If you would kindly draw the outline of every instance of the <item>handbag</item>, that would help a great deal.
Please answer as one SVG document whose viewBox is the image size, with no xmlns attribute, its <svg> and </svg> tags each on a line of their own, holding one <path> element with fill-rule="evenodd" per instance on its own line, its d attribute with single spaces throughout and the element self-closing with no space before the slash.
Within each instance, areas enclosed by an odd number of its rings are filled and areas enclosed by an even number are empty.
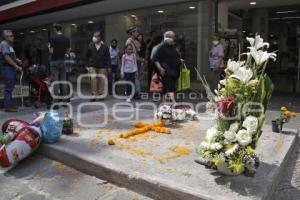
<svg viewBox="0 0 300 200">
<path fill-rule="evenodd" d="M 161 76 L 160 76 L 156 73 L 154 73 L 151 80 L 150 87 L 150 92 L 157 93 L 162 93 L 163 91 L 163 84 Z"/>
<path fill-rule="evenodd" d="M 178 79 L 177 80 L 177 91 L 185 90 L 190 88 L 190 71 L 186 66 L 185 64 L 181 70 L 180 69 L 180 74 Z"/>
</svg>

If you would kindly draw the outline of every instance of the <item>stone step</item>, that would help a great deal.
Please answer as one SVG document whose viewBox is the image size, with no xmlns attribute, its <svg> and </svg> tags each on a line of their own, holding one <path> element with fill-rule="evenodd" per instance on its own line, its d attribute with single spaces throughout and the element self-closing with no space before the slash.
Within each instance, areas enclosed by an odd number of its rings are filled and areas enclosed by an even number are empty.
<svg viewBox="0 0 300 200">
<path fill-rule="evenodd" d="M 58 200 L 62 199 L 67 200 L 131 200 L 151 200 L 149 198 L 123 188 L 118 187 L 103 180 L 84 174 L 61 163 L 50 160 L 39 155 L 30 157 L 13 169 L 3 174 L 0 174 L 0 200 Z"/>
<path fill-rule="evenodd" d="M 283 174 L 284 169 L 297 141 L 297 131 L 293 130 L 285 130 L 283 134 L 271 133 L 271 127 L 266 125 L 263 130 L 263 133 L 258 144 L 257 152 L 261 160 L 261 164 L 254 179 L 242 176 L 230 177 L 222 176 L 215 172 L 195 163 L 194 160 L 197 156 L 195 150 L 199 143 L 204 138 L 206 129 L 212 125 L 212 121 L 203 119 L 201 122 L 190 122 L 172 127 L 173 135 L 162 135 L 150 133 L 127 140 L 119 140 L 115 146 L 109 146 L 107 143 L 108 139 L 115 135 L 128 129 L 132 126 L 132 121 L 128 121 L 122 122 L 111 119 L 107 127 L 98 130 L 94 129 L 89 129 L 77 128 L 74 136 L 63 136 L 56 144 L 50 145 L 43 145 L 40 152 L 52 159 L 57 160 L 78 170 L 105 180 L 117 185 L 130 189 L 154 199 L 169 199 L 176 200 L 187 199 L 191 200 L 206 199 L 234 199 L 238 200 L 251 199 L 271 199 L 274 191 Z M 187 153 L 179 154 L 173 151 L 174 147 L 184 148 Z M 96 114 L 89 113 L 87 117 L 91 120 L 97 120 Z M 144 117 L 150 114 L 144 113 Z"/>
</svg>

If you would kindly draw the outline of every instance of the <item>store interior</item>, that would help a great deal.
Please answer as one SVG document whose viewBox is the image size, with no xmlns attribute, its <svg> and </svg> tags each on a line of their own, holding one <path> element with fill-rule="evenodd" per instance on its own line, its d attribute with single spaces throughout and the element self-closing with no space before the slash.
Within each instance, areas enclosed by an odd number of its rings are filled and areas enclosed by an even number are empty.
<svg viewBox="0 0 300 200">
<path fill-rule="evenodd" d="M 276 51 L 278 55 L 277 62 L 269 62 L 268 72 L 275 85 L 275 91 L 291 93 L 299 92 L 299 75 L 300 61 L 299 57 L 300 27 L 300 2 L 296 0 L 279 1 L 275 0 L 245 1 L 236 1 L 231 0 L 227 1 L 221 1 L 218 6 L 219 8 L 219 32 L 223 33 L 224 37 L 232 41 L 231 46 L 233 47 L 228 54 L 236 57 L 238 52 L 238 44 L 240 44 L 242 50 L 246 50 L 246 42 L 245 38 L 259 33 L 264 39 L 270 43 L 269 51 Z"/>
</svg>

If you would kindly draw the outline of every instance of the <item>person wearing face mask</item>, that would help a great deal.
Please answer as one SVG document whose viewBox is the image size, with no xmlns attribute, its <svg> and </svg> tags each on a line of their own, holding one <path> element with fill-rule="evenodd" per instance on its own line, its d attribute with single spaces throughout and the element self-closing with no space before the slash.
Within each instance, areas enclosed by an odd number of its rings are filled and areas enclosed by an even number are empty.
<svg viewBox="0 0 300 200">
<path fill-rule="evenodd" d="M 221 72 L 222 72 L 224 65 L 224 60 L 223 62 L 224 54 L 224 49 L 220 41 L 219 37 L 215 36 L 214 35 L 212 42 L 212 47 L 209 56 L 209 60 L 210 68 L 213 73 L 213 78 L 211 82 L 211 85 L 214 90 L 217 86 Z"/>
<path fill-rule="evenodd" d="M 163 85 L 164 86 L 162 102 L 163 102 L 167 99 L 164 97 L 168 96 L 171 100 L 174 105 L 176 102 L 175 95 L 176 87 L 175 89 L 176 81 L 179 76 L 181 63 L 180 56 L 176 49 L 175 44 L 175 33 L 172 31 L 167 31 L 164 35 L 164 40 L 157 50 L 153 58 L 153 60 L 157 69 L 159 73 L 162 77 Z"/>
<path fill-rule="evenodd" d="M 112 86 L 115 81 L 117 81 L 118 72 L 120 69 L 121 62 L 120 61 L 120 51 L 118 47 L 117 48 L 118 42 L 116 39 L 112 39 L 111 41 L 111 45 L 109 49 L 110 53 L 111 61 L 111 73 L 110 71 L 108 79 L 109 89 L 109 94 L 112 94 Z"/>
<path fill-rule="evenodd" d="M 96 101 L 96 96 L 100 96 L 104 95 L 105 91 L 105 78 L 101 77 L 97 77 L 96 75 L 104 75 L 106 78 L 109 71 L 110 73 L 111 59 L 109 49 L 107 45 L 102 41 L 101 33 L 99 32 L 95 32 L 92 38 L 92 42 L 89 44 L 86 56 L 87 64 L 89 71 L 91 75 L 91 92 L 94 97 L 91 101 Z M 105 98 L 101 98 L 102 101 Z"/>
</svg>

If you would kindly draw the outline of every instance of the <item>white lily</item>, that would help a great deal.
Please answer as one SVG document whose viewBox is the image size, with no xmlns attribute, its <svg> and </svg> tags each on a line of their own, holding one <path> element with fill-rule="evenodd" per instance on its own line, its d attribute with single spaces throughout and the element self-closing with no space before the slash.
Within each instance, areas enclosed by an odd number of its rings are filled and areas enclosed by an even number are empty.
<svg viewBox="0 0 300 200">
<path fill-rule="evenodd" d="M 267 51 L 263 51 L 261 50 L 257 51 L 256 49 L 252 48 L 250 48 L 250 53 L 253 58 L 255 61 L 256 65 L 260 66 L 267 61 L 267 60 L 272 59 L 275 61 L 276 59 L 276 55 L 277 57 L 276 53 L 268 53 Z"/>
<path fill-rule="evenodd" d="M 230 71 L 234 73 L 235 72 L 242 66 L 245 64 L 245 61 L 233 61 L 230 59 L 229 58 L 227 65 L 226 71 L 230 70 Z"/>
<path fill-rule="evenodd" d="M 229 77 L 233 77 L 236 78 L 245 83 L 248 83 L 252 77 L 253 76 L 253 72 L 249 67 L 248 69 L 245 67 L 240 67 L 234 74 Z"/>
<path fill-rule="evenodd" d="M 255 48 L 257 50 L 258 50 L 266 46 L 268 49 L 270 45 L 269 44 L 269 43 L 263 41 L 263 38 L 260 37 L 260 35 L 256 35 L 255 38 L 246 37 L 248 38 L 246 38 L 248 42 L 249 42 L 251 46 Z"/>
</svg>

